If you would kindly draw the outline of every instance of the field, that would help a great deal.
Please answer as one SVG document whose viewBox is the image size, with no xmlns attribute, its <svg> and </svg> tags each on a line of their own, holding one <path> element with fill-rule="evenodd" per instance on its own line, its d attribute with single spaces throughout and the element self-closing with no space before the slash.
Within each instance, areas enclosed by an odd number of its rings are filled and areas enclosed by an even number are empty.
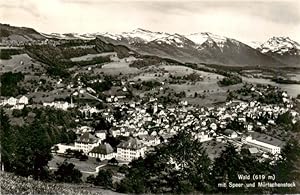
<svg viewBox="0 0 300 195">
<path fill-rule="evenodd" d="M 74 62 L 81 61 L 89 61 L 96 57 L 100 57 L 101 55 L 101 57 L 105 56 L 116 55 L 116 53 L 114 52 L 105 52 L 107 53 L 93 54 L 88 54 L 83 56 L 71 58 L 70 60 Z"/>
<path fill-rule="evenodd" d="M 52 168 L 50 169 L 55 169 L 59 166 L 57 165 L 60 164 L 64 162 L 65 160 L 69 163 L 72 163 L 76 166 L 74 167 L 78 169 L 82 172 L 91 173 L 96 171 L 96 167 L 102 166 L 106 163 L 102 162 L 101 163 L 97 162 L 95 158 L 89 157 L 88 160 L 84 161 L 81 161 L 78 159 L 73 158 L 67 159 L 63 157 L 57 155 L 53 155 L 53 159 L 50 161 L 49 162 L 48 166 Z"/>
<path fill-rule="evenodd" d="M 131 74 L 135 74 L 140 72 L 140 70 L 136 68 L 132 67 L 129 67 L 130 61 L 133 59 L 129 57 L 127 58 L 120 59 L 116 57 L 112 57 L 112 62 L 106 63 L 102 65 L 97 65 L 99 64 L 93 65 L 89 65 L 84 67 L 77 67 L 71 68 L 68 70 L 73 71 L 80 73 L 85 73 L 93 75 L 97 75 L 102 73 L 108 75 L 118 75 L 123 74 L 121 75 Z"/>
<path fill-rule="evenodd" d="M 32 73 L 36 71 L 34 70 L 39 70 L 41 69 L 41 65 L 31 58 L 26 54 L 20 54 L 18 55 L 14 55 L 13 54 L 12 59 L 5 60 L 1 60 L 0 63 L 0 73 L 3 72 L 9 72 L 9 71 L 13 72 L 17 72 Z"/>
<path fill-rule="evenodd" d="M 186 76 L 192 74 L 196 74 L 200 76 L 203 80 L 193 82 L 189 81 L 183 83 L 173 84 L 166 82 L 163 88 L 168 88 L 176 93 L 185 92 L 186 96 L 183 100 L 187 100 L 191 104 L 199 105 L 201 106 L 220 102 L 224 102 L 226 99 L 226 94 L 228 90 L 233 90 L 241 88 L 241 84 L 234 85 L 230 86 L 222 87 L 218 85 L 218 81 L 222 79 L 224 76 L 214 73 L 201 71 L 192 69 L 188 67 L 175 65 L 173 66 L 164 65 L 162 66 L 150 66 L 146 68 L 143 68 L 141 73 L 137 75 L 130 79 L 132 81 L 139 81 L 137 80 L 145 81 L 154 80 L 158 81 L 163 82 L 169 79 L 171 75 L 178 77 L 179 76 Z M 202 98 L 198 97 L 194 98 L 195 93 L 200 96 L 204 95 L 206 97 Z"/>
</svg>

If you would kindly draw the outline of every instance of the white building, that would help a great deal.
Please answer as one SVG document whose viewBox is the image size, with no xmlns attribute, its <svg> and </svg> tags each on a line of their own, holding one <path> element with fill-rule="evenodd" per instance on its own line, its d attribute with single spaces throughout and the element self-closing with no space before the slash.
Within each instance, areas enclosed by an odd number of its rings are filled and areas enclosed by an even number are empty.
<svg viewBox="0 0 300 195">
<path fill-rule="evenodd" d="M 154 146 L 156 146 L 160 144 L 161 143 L 159 138 L 158 136 L 144 135 L 138 135 L 138 137 L 142 142 L 145 145 L 149 147 Z"/>
<path fill-rule="evenodd" d="M 142 142 L 142 141 L 136 138 L 132 138 L 132 136 L 128 141 L 124 141 L 120 143 L 117 147 L 117 158 L 118 160 L 127 161 L 129 162 L 140 157 L 144 157 L 146 149 L 145 143 L 144 145 Z"/>
<path fill-rule="evenodd" d="M 43 103 L 43 106 L 47 107 L 45 106 L 53 107 L 57 109 L 67 110 L 68 108 L 72 108 L 75 106 L 72 104 L 67 103 L 69 102 L 53 102 L 49 103 Z"/>
<path fill-rule="evenodd" d="M 121 135 L 121 130 L 119 129 L 111 129 L 110 132 L 113 137 L 117 137 L 117 136 Z"/>
<path fill-rule="evenodd" d="M 254 139 L 250 136 L 246 137 L 243 141 L 247 144 L 262 150 L 263 151 L 268 152 L 274 155 L 276 154 L 280 154 L 281 150 L 282 149 L 278 146 L 273 145 L 268 143 L 262 142 Z"/>
<path fill-rule="evenodd" d="M 204 142 L 209 141 L 213 139 L 213 137 L 209 136 L 209 134 L 202 131 L 202 132 L 196 134 L 195 137 L 197 139 L 201 142 Z"/>
<path fill-rule="evenodd" d="M 56 152 L 60 154 L 64 154 L 65 153 L 67 149 L 76 150 L 75 146 L 73 145 L 58 144 L 54 145 L 58 147 L 58 150 Z"/>
<path fill-rule="evenodd" d="M 87 105 L 83 107 L 78 110 L 87 118 L 91 117 L 94 113 L 100 113 L 100 109 L 99 111 L 96 107 L 92 107 L 88 105 Z"/>
<path fill-rule="evenodd" d="M 27 105 L 29 101 L 27 97 L 26 96 L 22 96 L 18 101 L 19 104 L 22 104 Z"/>
<path fill-rule="evenodd" d="M 86 132 L 94 132 L 94 128 L 89 126 L 83 126 L 76 128 L 76 134 L 81 135 Z"/>
<path fill-rule="evenodd" d="M 75 149 L 80 151 L 81 150 L 85 153 L 89 153 L 94 147 L 98 146 L 101 142 L 101 140 L 95 137 L 95 136 L 88 132 L 86 132 L 82 134 L 82 135 L 79 139 L 75 141 Z"/>
<path fill-rule="evenodd" d="M 106 130 L 99 130 L 95 132 L 96 137 L 100 139 L 101 141 L 106 139 Z"/>
<path fill-rule="evenodd" d="M 13 97 L 8 98 L 10 99 L 6 99 L 1 102 L 1 105 L 6 105 L 15 106 L 17 103 L 18 101 L 19 100 Z"/>
</svg>

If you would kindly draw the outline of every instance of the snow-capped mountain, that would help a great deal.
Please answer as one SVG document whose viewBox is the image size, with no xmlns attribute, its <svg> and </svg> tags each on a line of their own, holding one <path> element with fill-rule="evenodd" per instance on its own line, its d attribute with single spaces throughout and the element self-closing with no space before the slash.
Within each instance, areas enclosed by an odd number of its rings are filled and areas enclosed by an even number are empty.
<svg viewBox="0 0 300 195">
<path fill-rule="evenodd" d="M 255 49 L 248 45 L 234 39 L 209 33 L 195 33 L 186 35 L 166 33 L 164 32 L 154 32 L 140 28 L 129 32 L 115 33 L 88 33 L 84 34 L 72 33 L 67 33 L 63 34 L 55 33 L 49 34 L 39 33 L 33 30 L 26 32 L 29 36 L 34 37 L 62 39 L 81 39 L 89 41 L 90 40 L 95 39 L 104 44 L 110 44 L 128 48 L 137 53 L 168 58 L 183 62 L 202 63 L 224 65 L 235 66 L 233 65 L 244 66 L 279 66 L 297 62 L 298 58 L 291 58 L 281 54 L 287 49 L 295 53 L 294 49 L 298 49 L 300 45 L 287 38 L 283 38 L 276 41 L 274 39 L 270 40 L 257 49 Z M 24 28 L 6 26 L 2 24 L 1 28 L 7 29 L 13 34 L 18 31 L 23 32 Z M 260 48 L 264 48 L 262 53 Z M 292 55 L 296 57 L 300 55 Z"/>
<path fill-rule="evenodd" d="M 183 62 L 191 62 L 230 65 L 243 65 L 252 66 L 263 65 L 272 66 L 280 64 L 280 63 L 267 55 L 263 54 L 247 45 L 234 39 L 209 33 L 196 33 L 185 35 L 156 32 L 141 29 L 137 29 L 130 32 L 126 32 L 118 34 L 105 33 L 97 35 L 107 42 L 114 44 L 123 44 L 136 51 L 142 54 L 153 55 L 177 60 Z"/>
<path fill-rule="evenodd" d="M 300 50 L 300 44 L 295 41 L 292 40 L 288 37 L 273 37 L 261 45 L 260 49 L 262 53 L 274 53 L 282 55 L 286 54 L 293 55 L 298 55 Z"/>
<path fill-rule="evenodd" d="M 158 44 L 166 44 L 175 46 L 181 48 L 190 46 L 195 44 L 191 41 L 191 40 L 184 36 L 176 33 L 177 34 L 174 34 L 170 35 L 155 39 L 151 42 L 156 42 Z"/>
<path fill-rule="evenodd" d="M 41 33 L 44 37 L 48 38 L 61 39 L 78 39 L 91 40 L 96 38 L 96 34 L 92 34 L 86 33 L 86 34 L 70 33 L 66 33 L 62 34 L 58 33 L 50 33 L 52 34 Z"/>
<path fill-rule="evenodd" d="M 264 43 L 260 45 L 261 46 L 257 49 L 261 52 L 281 62 L 282 63 L 287 64 L 290 66 L 299 66 L 300 64 L 300 44 L 297 42 L 293 40 L 288 37 L 272 37 Z"/>
<path fill-rule="evenodd" d="M 249 42 L 245 42 L 245 44 L 246 44 L 254 49 L 260 49 L 262 44 L 263 43 L 255 41 L 251 41 Z"/>
<path fill-rule="evenodd" d="M 222 36 L 217 35 L 207 32 L 203 32 L 205 33 L 194 33 L 186 36 L 187 38 L 191 40 L 198 45 L 202 45 L 205 42 L 207 42 L 211 44 L 216 43 L 218 47 L 223 48 L 226 42 L 229 38 Z M 233 41 L 235 40 L 231 39 L 232 42 L 235 42 Z"/>
<path fill-rule="evenodd" d="M 117 41 L 127 40 L 130 44 L 135 44 L 133 43 L 140 42 L 147 43 L 152 41 L 158 39 L 164 38 L 170 36 L 170 34 L 162 32 L 154 32 L 147 30 L 139 28 L 129 32 L 123 32 L 118 34 L 106 33 L 99 33 L 98 35 L 104 36 Z"/>
<path fill-rule="evenodd" d="M 212 46 L 215 42 L 218 46 L 218 47 L 222 48 L 224 47 L 224 43 L 228 40 L 228 38 L 210 33 L 207 32 L 203 33 L 195 33 L 187 35 L 173 34 L 161 32 L 153 32 L 151 31 L 138 28 L 138 29 L 134 30 L 130 32 L 125 32 L 118 34 L 107 33 L 97 34 L 117 41 L 127 40 L 129 44 L 144 43 L 148 43 L 154 41 L 158 43 L 159 44 L 165 43 L 170 45 L 173 44 L 179 47 L 184 47 L 184 42 L 193 42 L 193 44 L 197 45 L 201 45 L 205 42 L 209 42 Z"/>
</svg>

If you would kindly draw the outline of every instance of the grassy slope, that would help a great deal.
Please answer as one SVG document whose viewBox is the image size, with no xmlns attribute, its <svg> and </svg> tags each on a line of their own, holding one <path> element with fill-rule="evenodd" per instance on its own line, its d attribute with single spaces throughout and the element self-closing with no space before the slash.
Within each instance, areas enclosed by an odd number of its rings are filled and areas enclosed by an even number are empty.
<svg viewBox="0 0 300 195">
<path fill-rule="evenodd" d="M 22 177 L 16 176 L 10 173 L 2 172 L 1 170 L 0 175 L 0 190 L 1 194 L 102 194 L 113 195 L 120 194 L 109 190 L 105 190 L 98 187 L 89 186 L 88 184 L 84 185 L 72 184 L 64 184 L 48 183 L 34 180 Z"/>
</svg>

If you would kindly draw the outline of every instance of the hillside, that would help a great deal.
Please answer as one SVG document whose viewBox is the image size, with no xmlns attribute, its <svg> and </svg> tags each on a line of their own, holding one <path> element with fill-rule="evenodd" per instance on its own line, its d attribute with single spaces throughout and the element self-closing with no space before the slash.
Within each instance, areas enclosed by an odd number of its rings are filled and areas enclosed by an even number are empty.
<svg viewBox="0 0 300 195">
<path fill-rule="evenodd" d="M 96 39 L 88 41 L 77 39 L 79 40 L 66 40 L 57 45 L 52 45 L 48 44 L 44 45 L 30 45 L 25 47 L 26 53 L 31 57 L 47 65 L 47 69 L 50 74 L 54 75 L 63 76 L 67 76 L 68 74 L 65 69 L 75 66 L 82 66 L 96 64 L 100 64 L 111 61 L 109 56 L 99 56 L 89 59 L 91 60 L 73 61 L 70 59 L 74 58 L 79 57 L 91 54 L 101 54 L 114 52 L 120 57 L 128 57 L 132 53 L 127 47 L 110 44 L 105 43 L 99 39 Z"/>
<path fill-rule="evenodd" d="M 1 170 L 0 174 L 1 180 L 0 184 L 0 188 L 1 194 L 86 194 L 84 195 L 90 194 L 97 195 L 104 194 L 114 195 L 121 194 L 109 190 L 105 190 L 98 187 L 98 188 L 86 185 L 80 185 L 57 183 L 50 183 L 38 181 L 35 180 L 13 175 L 14 174 L 3 172 Z"/>
<path fill-rule="evenodd" d="M 19 27 L 11 26 L 7 24 L 1 24 L 0 22 L 0 40 L 1 42 L 9 40 L 11 41 L 20 42 L 27 42 L 35 40 L 42 40 L 46 39 L 45 37 L 35 30 L 31 28 L 23 27 Z"/>
</svg>

